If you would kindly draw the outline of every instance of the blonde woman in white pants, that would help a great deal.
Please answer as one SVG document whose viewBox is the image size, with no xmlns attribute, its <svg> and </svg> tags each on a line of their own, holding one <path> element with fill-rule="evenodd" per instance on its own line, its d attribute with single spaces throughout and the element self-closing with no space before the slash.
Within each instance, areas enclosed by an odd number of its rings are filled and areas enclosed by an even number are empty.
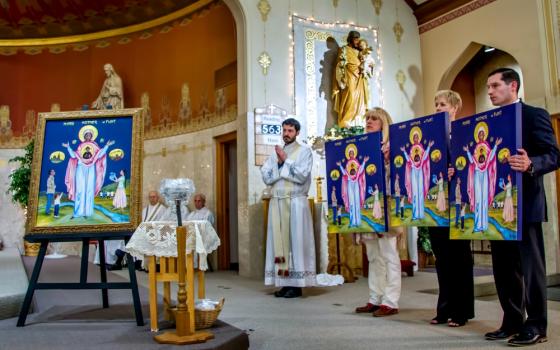
<svg viewBox="0 0 560 350">
<path fill-rule="evenodd" d="M 369 284 L 369 299 L 366 305 L 356 308 L 356 313 L 371 313 L 376 317 L 380 317 L 393 315 L 399 312 L 399 302 L 401 291 L 401 268 L 400 259 L 397 248 L 397 236 L 402 233 L 400 228 L 391 228 L 388 232 L 384 233 L 362 234 L 358 234 L 357 238 L 357 242 L 365 244 L 369 265 L 368 286 Z M 383 141 L 382 150 L 385 156 L 386 176 L 386 188 L 390 188 L 389 169 L 389 155 L 388 128 L 392 121 L 390 116 L 385 110 L 376 107 L 366 113 L 366 132 L 375 132 L 382 131 L 383 135 Z"/>
</svg>

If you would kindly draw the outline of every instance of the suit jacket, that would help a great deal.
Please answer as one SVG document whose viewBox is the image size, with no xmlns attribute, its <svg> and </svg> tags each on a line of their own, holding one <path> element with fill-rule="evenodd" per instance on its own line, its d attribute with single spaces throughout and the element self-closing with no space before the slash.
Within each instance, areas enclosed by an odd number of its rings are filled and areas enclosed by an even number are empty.
<svg viewBox="0 0 560 350">
<path fill-rule="evenodd" d="M 556 170 L 560 167 L 560 154 L 551 122 L 548 112 L 544 109 L 531 106 L 522 103 L 522 144 L 533 164 L 533 174 L 531 175 L 527 172 L 523 173 L 522 181 L 523 189 L 523 222 L 527 223 L 547 221 L 547 208 L 545 192 L 543 181 L 543 175 Z"/>
</svg>

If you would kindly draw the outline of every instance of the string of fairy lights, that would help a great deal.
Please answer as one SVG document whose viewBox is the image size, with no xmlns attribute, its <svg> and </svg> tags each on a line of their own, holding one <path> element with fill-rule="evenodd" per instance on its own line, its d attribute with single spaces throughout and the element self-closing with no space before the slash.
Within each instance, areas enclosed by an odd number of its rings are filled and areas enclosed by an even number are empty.
<svg viewBox="0 0 560 350">
<path fill-rule="evenodd" d="M 361 32 L 369 31 L 373 33 L 375 43 L 371 45 L 376 56 L 375 58 L 378 63 L 378 67 L 376 67 L 375 75 L 372 81 L 379 92 L 379 104 L 382 108 L 385 104 L 384 91 L 381 80 L 381 75 L 383 71 L 382 48 L 379 38 L 379 19 L 377 26 L 372 25 L 366 26 L 356 24 L 354 21 L 343 22 L 336 20 L 333 22 L 322 21 L 314 18 L 314 9 L 312 1 L 312 12 L 310 16 L 302 16 L 292 10 L 292 5 L 290 0 L 288 15 L 289 63 L 289 95 L 291 103 L 291 113 L 294 114 L 301 111 L 296 111 L 295 72 L 295 29 L 294 25 L 295 21 L 304 22 L 319 30 L 331 30 L 335 29 L 354 30 Z M 307 137 L 317 136 L 318 130 L 316 130 L 317 121 L 308 119 L 307 122 L 309 127 Z M 316 118 L 309 104 L 304 107 L 308 117 Z M 356 0 L 356 21 L 358 18 L 359 10 L 358 5 L 358 1 Z"/>
</svg>

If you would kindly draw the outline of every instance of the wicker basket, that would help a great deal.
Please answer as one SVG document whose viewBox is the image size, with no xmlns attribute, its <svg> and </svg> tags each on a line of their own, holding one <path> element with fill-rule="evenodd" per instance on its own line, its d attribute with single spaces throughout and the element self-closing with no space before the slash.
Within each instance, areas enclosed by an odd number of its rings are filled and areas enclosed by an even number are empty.
<svg viewBox="0 0 560 350">
<path fill-rule="evenodd" d="M 222 298 L 219 303 L 214 310 L 201 310 L 195 309 L 195 329 L 200 330 L 198 329 L 203 329 L 210 328 L 214 323 L 217 319 L 223 307 L 223 305 L 225 300 L 226 299 Z"/>
</svg>

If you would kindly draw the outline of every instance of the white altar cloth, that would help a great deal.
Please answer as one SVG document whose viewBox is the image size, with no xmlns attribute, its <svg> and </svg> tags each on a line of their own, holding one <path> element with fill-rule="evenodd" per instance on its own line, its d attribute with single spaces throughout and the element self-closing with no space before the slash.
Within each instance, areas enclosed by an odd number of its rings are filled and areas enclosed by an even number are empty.
<svg viewBox="0 0 560 350">
<path fill-rule="evenodd" d="M 177 257 L 176 223 L 169 221 L 156 221 L 152 222 L 143 222 L 137 228 L 126 246 L 126 251 L 136 258 L 144 260 L 144 255 L 160 257 Z M 190 254 L 194 252 L 198 253 L 199 263 L 198 265 L 200 270 L 205 271 L 208 269 L 207 260 L 207 255 L 217 249 L 220 244 L 220 240 L 211 223 L 205 220 L 190 220 L 182 222 L 187 229 L 186 253 Z"/>
</svg>

